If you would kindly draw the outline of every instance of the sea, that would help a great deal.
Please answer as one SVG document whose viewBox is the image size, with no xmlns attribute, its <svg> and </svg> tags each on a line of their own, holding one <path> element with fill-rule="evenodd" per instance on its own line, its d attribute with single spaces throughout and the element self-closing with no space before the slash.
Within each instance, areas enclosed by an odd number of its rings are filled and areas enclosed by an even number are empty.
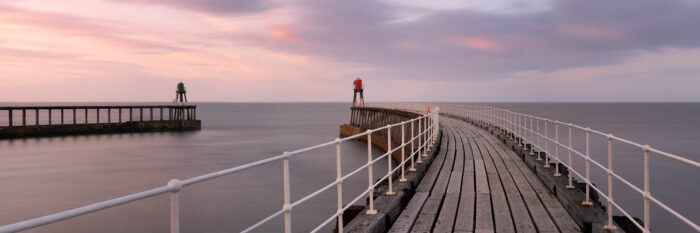
<svg viewBox="0 0 700 233">
<path fill-rule="evenodd" d="M 349 123 L 350 103 L 197 103 L 197 116 L 203 123 L 200 131 L 108 134 L 0 140 L 0 226 L 72 209 L 165 185 L 171 179 L 185 179 L 279 155 L 285 152 L 332 141 L 339 136 L 339 125 Z M 503 108 L 587 127 L 643 144 L 696 161 L 700 161 L 700 103 L 470 103 Z M 281 209 L 283 202 L 283 181 L 282 162 L 275 162 L 185 187 L 180 193 L 181 232 L 239 232 Z M 170 196 L 165 194 L 32 229 L 27 232 L 169 232 Z M 650 194 L 691 221 L 700 223 L 700 169 L 656 154 L 650 154 Z M 290 161 L 291 197 L 294 202 L 336 180 L 336 148 L 332 145 L 296 155 Z M 335 226 L 335 219 L 319 227 L 336 211 L 337 189 L 331 188 L 292 209 L 292 227 L 295 232 L 307 232 L 320 227 L 320 232 L 330 232 Z M 636 186 L 643 188 L 643 152 L 639 148 L 619 142 L 613 142 L 613 163 L 614 172 Z M 643 197 L 619 180 L 613 180 L 614 199 L 630 216 L 643 219 Z M 367 144 L 358 140 L 341 143 L 342 173 L 347 174 L 367 163 Z M 651 230 L 657 232 L 696 232 L 658 205 L 651 204 Z M 367 172 L 363 171 L 342 183 L 343 199 L 346 204 L 367 189 Z M 608 167 L 608 146 L 605 137 L 592 134 L 590 155 L 603 166 Z M 28 105 L 121 105 L 162 104 L 168 103 L 2 103 L 1 106 Z M 607 174 L 591 164 L 591 179 L 596 187 L 607 194 Z M 283 219 L 277 216 L 253 232 L 282 232 Z M 572 147 L 579 152 L 585 152 L 584 133 L 572 129 Z M 387 172 L 387 161 L 381 160 L 373 167 L 374 179 Z M 573 169 L 584 173 L 584 160 L 574 154 L 572 158 Z M 568 143 L 568 127 L 563 125 L 557 130 L 562 144 Z M 559 147 L 560 159 L 568 163 L 568 150 Z M 0 111 L 0 126 L 7 125 L 7 111 Z M 371 154 L 375 158 L 383 153 L 374 147 Z M 556 135 L 556 129 L 550 127 L 547 134 Z M 550 144 L 549 154 L 555 154 L 555 147 Z M 615 209 L 615 215 L 623 215 L 621 211 Z M 47 121 L 43 112 L 40 121 Z M 28 122 L 35 122 L 30 113 Z M 94 113 L 88 121 L 95 122 Z M 361 198 L 358 204 L 364 204 L 365 198 Z"/>
</svg>

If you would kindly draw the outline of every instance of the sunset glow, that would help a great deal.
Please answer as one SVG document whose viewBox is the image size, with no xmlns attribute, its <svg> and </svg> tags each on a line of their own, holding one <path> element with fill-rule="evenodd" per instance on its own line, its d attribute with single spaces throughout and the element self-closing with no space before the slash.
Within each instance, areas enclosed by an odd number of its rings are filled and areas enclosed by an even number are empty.
<svg viewBox="0 0 700 233">
<path fill-rule="evenodd" d="M 533 88 L 547 86 L 554 90 L 572 93 L 576 101 L 630 101 L 649 100 L 690 101 L 700 99 L 698 92 L 691 88 L 699 84 L 700 63 L 667 62 L 687 57 L 700 58 L 700 33 L 690 29 L 699 20 L 700 4 L 693 1 L 669 1 L 664 8 L 658 8 L 653 1 L 616 1 L 615 12 L 603 13 L 592 10 L 598 2 L 557 1 L 501 11 L 499 7 L 483 3 L 460 5 L 437 2 L 433 5 L 396 1 L 313 1 L 291 2 L 267 1 L 139 1 L 93 0 L 56 1 L 36 0 L 12 1 L 0 1 L 0 98 L 5 101 L 168 101 L 175 84 L 181 80 L 191 87 L 194 101 L 350 101 L 349 83 L 356 77 L 363 77 L 368 84 L 367 99 L 374 101 L 396 100 L 557 101 L 552 94 L 529 95 L 519 92 L 522 86 L 507 84 L 513 79 Z M 624 80 L 638 80 L 640 76 L 649 77 L 636 88 L 605 88 Z M 602 74 L 581 72 L 599 67 L 615 67 L 612 73 Z M 632 67 L 641 66 L 640 60 L 654 63 L 654 68 L 641 73 Z M 638 20 L 649 9 L 653 9 L 659 15 Z M 655 89 L 653 93 L 640 94 L 640 89 Z M 495 88 L 505 92 L 497 93 L 482 90 Z M 590 89 L 572 88 L 572 82 Z M 422 99 L 408 93 L 423 93 Z"/>
</svg>

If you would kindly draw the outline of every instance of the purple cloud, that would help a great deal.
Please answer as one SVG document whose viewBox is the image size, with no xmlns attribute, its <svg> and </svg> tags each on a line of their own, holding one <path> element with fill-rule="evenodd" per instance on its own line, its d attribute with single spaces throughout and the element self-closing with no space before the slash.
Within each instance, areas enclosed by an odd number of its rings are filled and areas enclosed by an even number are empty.
<svg viewBox="0 0 700 233">
<path fill-rule="evenodd" d="M 525 70 L 551 71 L 577 67 L 616 64 L 642 51 L 670 48 L 695 48 L 700 46 L 700 31 L 693 29 L 700 20 L 700 4 L 677 0 L 606 1 L 602 0 L 584 1 L 568 0 L 554 1 L 550 9 L 537 12 L 497 14 L 464 9 L 426 11 L 425 16 L 415 20 L 401 20 L 400 15 L 405 12 L 415 12 L 416 8 L 394 5 L 386 2 L 365 0 L 351 1 L 309 0 L 298 2 L 297 9 L 299 14 L 297 22 L 278 26 L 296 37 L 298 41 L 290 41 L 267 35 L 224 32 L 212 33 L 212 37 L 224 43 L 241 43 L 286 52 L 326 57 L 332 59 L 372 65 L 381 68 L 371 74 L 391 78 L 440 79 L 449 80 L 469 78 L 473 79 L 505 77 L 514 72 Z"/>
</svg>

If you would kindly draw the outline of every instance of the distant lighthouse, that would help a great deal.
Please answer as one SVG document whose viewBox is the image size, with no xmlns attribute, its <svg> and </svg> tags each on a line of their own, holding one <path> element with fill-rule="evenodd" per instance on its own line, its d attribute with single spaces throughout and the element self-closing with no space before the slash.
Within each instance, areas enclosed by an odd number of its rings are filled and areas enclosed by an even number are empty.
<svg viewBox="0 0 700 233">
<path fill-rule="evenodd" d="M 186 94 L 186 90 L 183 82 L 179 82 L 176 89 L 176 95 L 175 102 L 184 103 L 188 102 L 187 99 Z"/>
<path fill-rule="evenodd" d="M 359 78 L 358 78 L 354 80 L 353 85 L 354 94 L 353 99 L 352 107 L 363 107 L 365 103 L 364 102 L 363 91 L 363 87 L 362 80 Z M 359 103 L 357 100 L 357 96 L 358 92 L 360 96 Z"/>
<path fill-rule="evenodd" d="M 177 85 L 176 90 L 176 97 L 173 102 L 173 105 L 182 106 L 187 105 L 188 99 L 187 101 L 186 90 L 183 82 L 179 82 Z M 173 120 L 179 120 L 181 121 L 190 119 L 193 117 L 191 112 L 189 111 L 185 111 L 185 107 L 180 107 L 182 108 L 175 108 L 174 111 L 173 116 L 174 114 Z"/>
</svg>

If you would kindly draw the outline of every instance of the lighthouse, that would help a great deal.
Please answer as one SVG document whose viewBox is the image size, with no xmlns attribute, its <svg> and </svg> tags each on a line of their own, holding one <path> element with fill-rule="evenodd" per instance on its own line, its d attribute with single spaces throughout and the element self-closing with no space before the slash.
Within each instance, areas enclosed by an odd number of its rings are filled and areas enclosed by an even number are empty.
<svg viewBox="0 0 700 233">
<path fill-rule="evenodd" d="M 359 78 L 358 78 L 354 80 L 353 85 L 354 94 L 353 99 L 352 107 L 360 107 L 364 106 L 363 87 L 362 80 Z M 360 96 L 359 103 L 357 100 L 357 96 L 358 92 Z"/>
</svg>

